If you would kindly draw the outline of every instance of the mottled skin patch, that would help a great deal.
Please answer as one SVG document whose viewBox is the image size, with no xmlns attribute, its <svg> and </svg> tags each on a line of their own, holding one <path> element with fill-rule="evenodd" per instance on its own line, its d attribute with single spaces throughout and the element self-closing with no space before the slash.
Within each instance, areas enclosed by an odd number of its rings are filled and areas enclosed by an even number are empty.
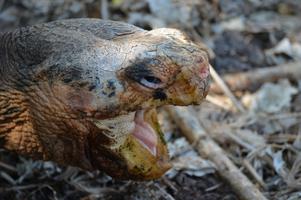
<svg viewBox="0 0 301 200">
<path fill-rule="evenodd" d="M 19 29 L 13 32 L 0 35 L 0 139 L 5 148 L 30 156 L 36 159 L 51 160 L 61 164 L 77 166 L 89 170 L 100 169 L 117 178 L 142 180 L 158 178 L 169 168 L 167 148 L 156 118 L 156 113 L 152 108 L 168 104 L 177 105 L 199 104 L 206 95 L 208 90 L 209 68 L 208 58 L 205 49 L 190 41 L 179 31 L 172 29 L 159 29 L 151 31 L 146 31 L 131 25 L 124 23 L 91 19 L 77 19 L 58 21 Z M 156 131 L 158 136 L 156 156 L 152 154 L 138 142 L 132 134 L 130 128 L 120 129 L 119 123 L 103 128 L 95 125 L 95 120 L 108 120 L 113 122 L 118 117 L 123 115 L 130 120 L 124 122 L 123 126 L 133 121 L 131 113 L 146 108 L 144 118 Z"/>
</svg>

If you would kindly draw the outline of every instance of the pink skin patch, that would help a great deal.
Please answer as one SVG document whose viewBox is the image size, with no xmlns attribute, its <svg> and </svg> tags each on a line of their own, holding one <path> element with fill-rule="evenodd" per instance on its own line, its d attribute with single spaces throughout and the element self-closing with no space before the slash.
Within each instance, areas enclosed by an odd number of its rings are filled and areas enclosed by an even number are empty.
<svg viewBox="0 0 301 200">
<path fill-rule="evenodd" d="M 209 66 L 203 65 L 201 65 L 200 72 L 200 74 L 199 74 L 202 79 L 206 79 L 210 74 Z"/>
<path fill-rule="evenodd" d="M 133 134 L 136 139 L 148 150 L 152 153 L 152 155 L 156 156 L 157 137 L 157 136 L 154 130 L 148 123 L 144 121 L 144 111 L 137 111 L 135 117 L 135 126 Z"/>
</svg>

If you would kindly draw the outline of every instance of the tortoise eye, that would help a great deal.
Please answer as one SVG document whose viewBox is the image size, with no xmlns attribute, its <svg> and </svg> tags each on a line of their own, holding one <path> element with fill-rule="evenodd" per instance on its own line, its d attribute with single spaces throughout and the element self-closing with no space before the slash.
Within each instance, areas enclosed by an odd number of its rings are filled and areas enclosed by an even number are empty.
<svg viewBox="0 0 301 200">
<path fill-rule="evenodd" d="M 144 60 L 142 61 L 131 65 L 125 69 L 125 75 L 130 79 L 134 81 L 147 88 L 154 89 L 162 88 L 164 84 L 163 83 L 161 79 L 156 77 L 151 69 L 150 64 L 154 61 L 150 60 Z"/>
<path fill-rule="evenodd" d="M 143 77 L 139 80 L 139 83 L 144 86 L 152 89 L 156 89 L 161 87 L 163 85 L 161 84 L 162 82 L 159 78 L 152 76 L 145 76 Z"/>
</svg>

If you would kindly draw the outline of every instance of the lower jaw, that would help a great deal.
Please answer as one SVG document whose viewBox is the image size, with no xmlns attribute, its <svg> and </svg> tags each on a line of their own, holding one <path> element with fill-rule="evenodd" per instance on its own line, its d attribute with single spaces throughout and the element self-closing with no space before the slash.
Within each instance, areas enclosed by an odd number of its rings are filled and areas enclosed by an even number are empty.
<svg viewBox="0 0 301 200">
<path fill-rule="evenodd" d="M 167 151 L 166 146 L 157 146 L 157 155 L 153 156 L 149 151 L 144 148 L 141 148 L 141 143 L 131 136 L 130 136 L 123 147 L 121 147 L 121 154 L 125 162 L 126 162 L 128 178 L 134 180 L 149 180 L 158 178 L 162 176 L 171 166 L 169 162 L 169 157 Z"/>
<path fill-rule="evenodd" d="M 167 147 L 157 119 L 157 114 L 155 109 L 146 110 L 144 114 L 144 119 L 155 131 L 157 140 L 156 143 L 156 153 L 154 154 L 147 148 L 142 144 L 140 140 L 135 137 L 134 134 L 127 134 L 121 145 L 116 146 L 112 147 L 105 145 L 98 146 L 98 155 L 101 156 L 102 152 L 106 154 L 105 158 L 98 157 L 95 164 L 98 165 L 98 168 L 102 169 L 114 178 L 119 179 L 125 180 L 129 179 L 134 180 L 149 180 L 156 179 L 162 176 L 171 166 L 169 162 L 169 159 Z"/>
<path fill-rule="evenodd" d="M 121 155 L 124 157 L 127 164 L 128 171 L 132 179 L 139 180 L 146 180 L 155 179 L 161 177 L 171 166 L 169 162 L 169 157 L 167 147 L 164 138 L 163 133 L 161 132 L 157 117 L 157 113 L 155 109 L 144 110 L 144 120 L 153 128 L 156 135 L 156 140 L 157 138 L 156 144 L 155 155 L 148 147 L 147 149 L 143 143 L 132 134 L 129 135 L 125 142 L 121 147 Z"/>
</svg>

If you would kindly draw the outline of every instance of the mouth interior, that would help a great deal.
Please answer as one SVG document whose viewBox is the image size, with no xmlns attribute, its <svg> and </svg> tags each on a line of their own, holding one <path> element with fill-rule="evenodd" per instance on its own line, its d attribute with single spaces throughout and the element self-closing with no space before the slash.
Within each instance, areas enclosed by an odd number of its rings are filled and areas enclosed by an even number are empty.
<svg viewBox="0 0 301 200">
<path fill-rule="evenodd" d="M 100 120 L 94 120 L 94 123 L 99 129 L 106 130 L 106 135 L 111 138 L 112 138 L 118 142 L 115 144 L 121 144 L 122 139 L 119 138 L 124 138 L 123 136 L 127 135 L 127 134 L 131 133 L 138 142 L 154 156 L 158 155 L 157 154 L 157 148 L 158 140 L 157 142 L 158 137 L 156 132 L 152 126 L 148 121 L 150 121 L 145 117 L 151 117 L 148 115 L 151 115 L 150 111 L 138 110 L 140 111 L 133 112 L 127 115 L 123 115 L 116 117 L 112 119 Z M 119 145 L 115 146 L 118 147 Z"/>
<path fill-rule="evenodd" d="M 157 150 L 156 148 L 157 144 L 157 135 L 155 131 L 149 123 L 145 121 L 144 116 L 145 111 L 141 110 L 142 111 L 136 111 L 135 118 L 134 117 L 135 127 L 133 133 L 133 135 L 140 143 L 142 145 L 148 150 L 152 153 L 152 155 L 156 156 Z"/>
</svg>

